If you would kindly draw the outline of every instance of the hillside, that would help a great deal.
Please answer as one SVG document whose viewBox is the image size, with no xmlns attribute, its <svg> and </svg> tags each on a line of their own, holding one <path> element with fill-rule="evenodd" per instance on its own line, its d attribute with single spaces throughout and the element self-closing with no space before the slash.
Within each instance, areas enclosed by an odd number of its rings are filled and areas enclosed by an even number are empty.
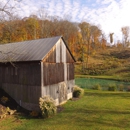
<svg viewBox="0 0 130 130">
<path fill-rule="evenodd" d="M 90 55 L 89 60 L 88 68 L 84 68 L 85 71 L 82 72 L 82 63 L 76 63 L 75 72 L 75 74 L 79 74 L 92 75 L 98 75 L 113 76 L 117 77 L 119 79 L 127 81 L 130 81 L 129 77 L 130 75 L 130 48 L 124 49 L 126 48 L 121 49 L 114 47 L 110 47 L 104 50 L 97 51 L 94 55 Z"/>
</svg>

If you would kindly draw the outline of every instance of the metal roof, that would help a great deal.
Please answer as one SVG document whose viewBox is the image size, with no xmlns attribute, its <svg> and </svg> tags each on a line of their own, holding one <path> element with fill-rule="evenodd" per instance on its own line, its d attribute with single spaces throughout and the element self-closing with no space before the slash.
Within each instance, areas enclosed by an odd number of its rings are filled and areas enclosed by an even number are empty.
<svg viewBox="0 0 130 130">
<path fill-rule="evenodd" d="M 47 38 L 35 40 L 26 41 L 13 43 L 8 44 L 4 44 L 0 45 L 0 62 L 10 61 L 14 62 L 21 61 L 38 61 L 43 59 L 46 55 L 58 41 L 61 37 L 62 36 L 56 36 L 58 37 Z"/>
</svg>

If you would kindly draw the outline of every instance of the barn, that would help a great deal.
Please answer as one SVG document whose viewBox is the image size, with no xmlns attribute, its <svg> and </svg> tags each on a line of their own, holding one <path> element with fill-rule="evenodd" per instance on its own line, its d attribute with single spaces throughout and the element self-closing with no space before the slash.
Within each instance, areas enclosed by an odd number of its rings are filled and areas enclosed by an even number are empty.
<svg viewBox="0 0 130 130">
<path fill-rule="evenodd" d="M 69 49 L 62 36 L 56 36 L 58 37 L 47 38 L 35 40 L 19 42 L 15 43 L 4 44 L 0 45 L 0 88 L 1 88 L 7 92 L 18 104 L 24 108 L 30 110 L 38 110 L 39 108 L 39 97 L 43 97 L 47 95 L 49 95 L 56 101 L 56 105 L 59 105 L 63 103 L 69 99 L 72 98 L 72 94 L 74 83 L 75 85 L 74 76 L 74 66 L 75 60 Z"/>
</svg>

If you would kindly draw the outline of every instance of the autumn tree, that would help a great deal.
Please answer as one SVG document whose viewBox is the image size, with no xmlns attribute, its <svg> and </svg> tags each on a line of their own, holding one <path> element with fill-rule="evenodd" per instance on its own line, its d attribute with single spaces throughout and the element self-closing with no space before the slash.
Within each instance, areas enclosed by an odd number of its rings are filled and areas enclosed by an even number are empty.
<svg viewBox="0 0 130 130">
<path fill-rule="evenodd" d="M 105 34 L 102 34 L 100 42 L 101 42 L 101 46 L 103 50 L 106 49 L 107 43 L 106 37 Z"/>
<path fill-rule="evenodd" d="M 79 25 L 81 32 L 83 40 L 83 44 L 88 46 L 87 47 L 86 50 L 88 51 L 84 52 L 83 53 L 84 56 L 84 53 L 88 54 L 87 55 L 86 63 L 86 67 L 85 68 L 88 68 L 88 64 L 89 60 L 90 51 L 91 37 L 91 33 L 90 29 L 91 25 L 90 24 L 86 22 L 83 22 L 79 24 Z M 84 59 L 83 60 L 83 70 L 81 71 L 84 71 Z"/>
<path fill-rule="evenodd" d="M 91 30 L 91 51 L 95 51 L 100 45 L 100 40 L 98 39 L 102 36 L 102 32 L 98 26 L 92 25 L 91 24 L 90 30 L 91 28 L 90 32 Z"/>
</svg>

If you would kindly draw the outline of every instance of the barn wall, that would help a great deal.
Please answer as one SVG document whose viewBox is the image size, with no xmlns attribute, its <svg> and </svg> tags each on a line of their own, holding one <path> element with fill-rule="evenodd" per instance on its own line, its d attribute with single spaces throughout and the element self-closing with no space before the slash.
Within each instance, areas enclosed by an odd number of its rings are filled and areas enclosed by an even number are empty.
<svg viewBox="0 0 130 130">
<path fill-rule="evenodd" d="M 1 64 L 0 67 L 2 70 L 2 83 L 20 84 L 25 85 L 30 85 L 34 86 L 41 85 L 41 79 L 38 77 L 41 75 L 40 70 L 40 61 L 38 64 L 38 62 L 36 63 L 14 63 L 14 67 L 13 65 L 8 63 L 9 64 Z"/>
<path fill-rule="evenodd" d="M 29 110 L 39 110 L 38 101 L 39 101 L 39 97 L 41 97 L 41 87 L 39 86 L 33 86 L 23 85 L 17 84 L 3 83 L 2 85 L 2 89 L 4 89 L 18 104 L 23 107 Z"/>
<path fill-rule="evenodd" d="M 41 68 L 40 63 L 36 62 L 29 62 L 27 63 L 15 63 L 15 67 L 10 64 L 4 64 L 0 65 L 0 70 L 2 74 L 2 81 L 1 85 L 2 89 L 3 89 L 13 98 L 21 105 L 27 109 L 32 109 L 33 105 L 36 106 L 34 105 L 38 104 L 39 97 L 41 97 Z"/>
<path fill-rule="evenodd" d="M 50 95 L 55 101 L 57 106 L 58 105 L 59 105 L 63 103 L 69 99 L 73 97 L 72 96 L 73 87 L 75 83 L 75 81 L 73 80 L 69 80 L 65 82 L 60 82 L 57 84 L 50 85 L 44 86 L 42 88 L 42 97 L 47 96 L 45 95 Z"/>
<path fill-rule="evenodd" d="M 42 96 L 49 95 L 56 101 L 56 105 L 62 104 L 64 102 L 71 98 L 72 98 L 72 89 L 75 83 L 74 80 L 74 60 L 71 55 L 67 48 L 62 39 L 60 39 L 52 49 L 46 56 L 43 61 L 42 66 L 44 68 L 40 69 L 43 70 L 42 83 Z"/>
<path fill-rule="evenodd" d="M 44 63 L 43 66 L 43 76 L 44 74 L 43 79 L 44 83 L 42 84 L 45 86 L 54 84 L 64 81 L 64 64 L 62 63 Z"/>
</svg>

